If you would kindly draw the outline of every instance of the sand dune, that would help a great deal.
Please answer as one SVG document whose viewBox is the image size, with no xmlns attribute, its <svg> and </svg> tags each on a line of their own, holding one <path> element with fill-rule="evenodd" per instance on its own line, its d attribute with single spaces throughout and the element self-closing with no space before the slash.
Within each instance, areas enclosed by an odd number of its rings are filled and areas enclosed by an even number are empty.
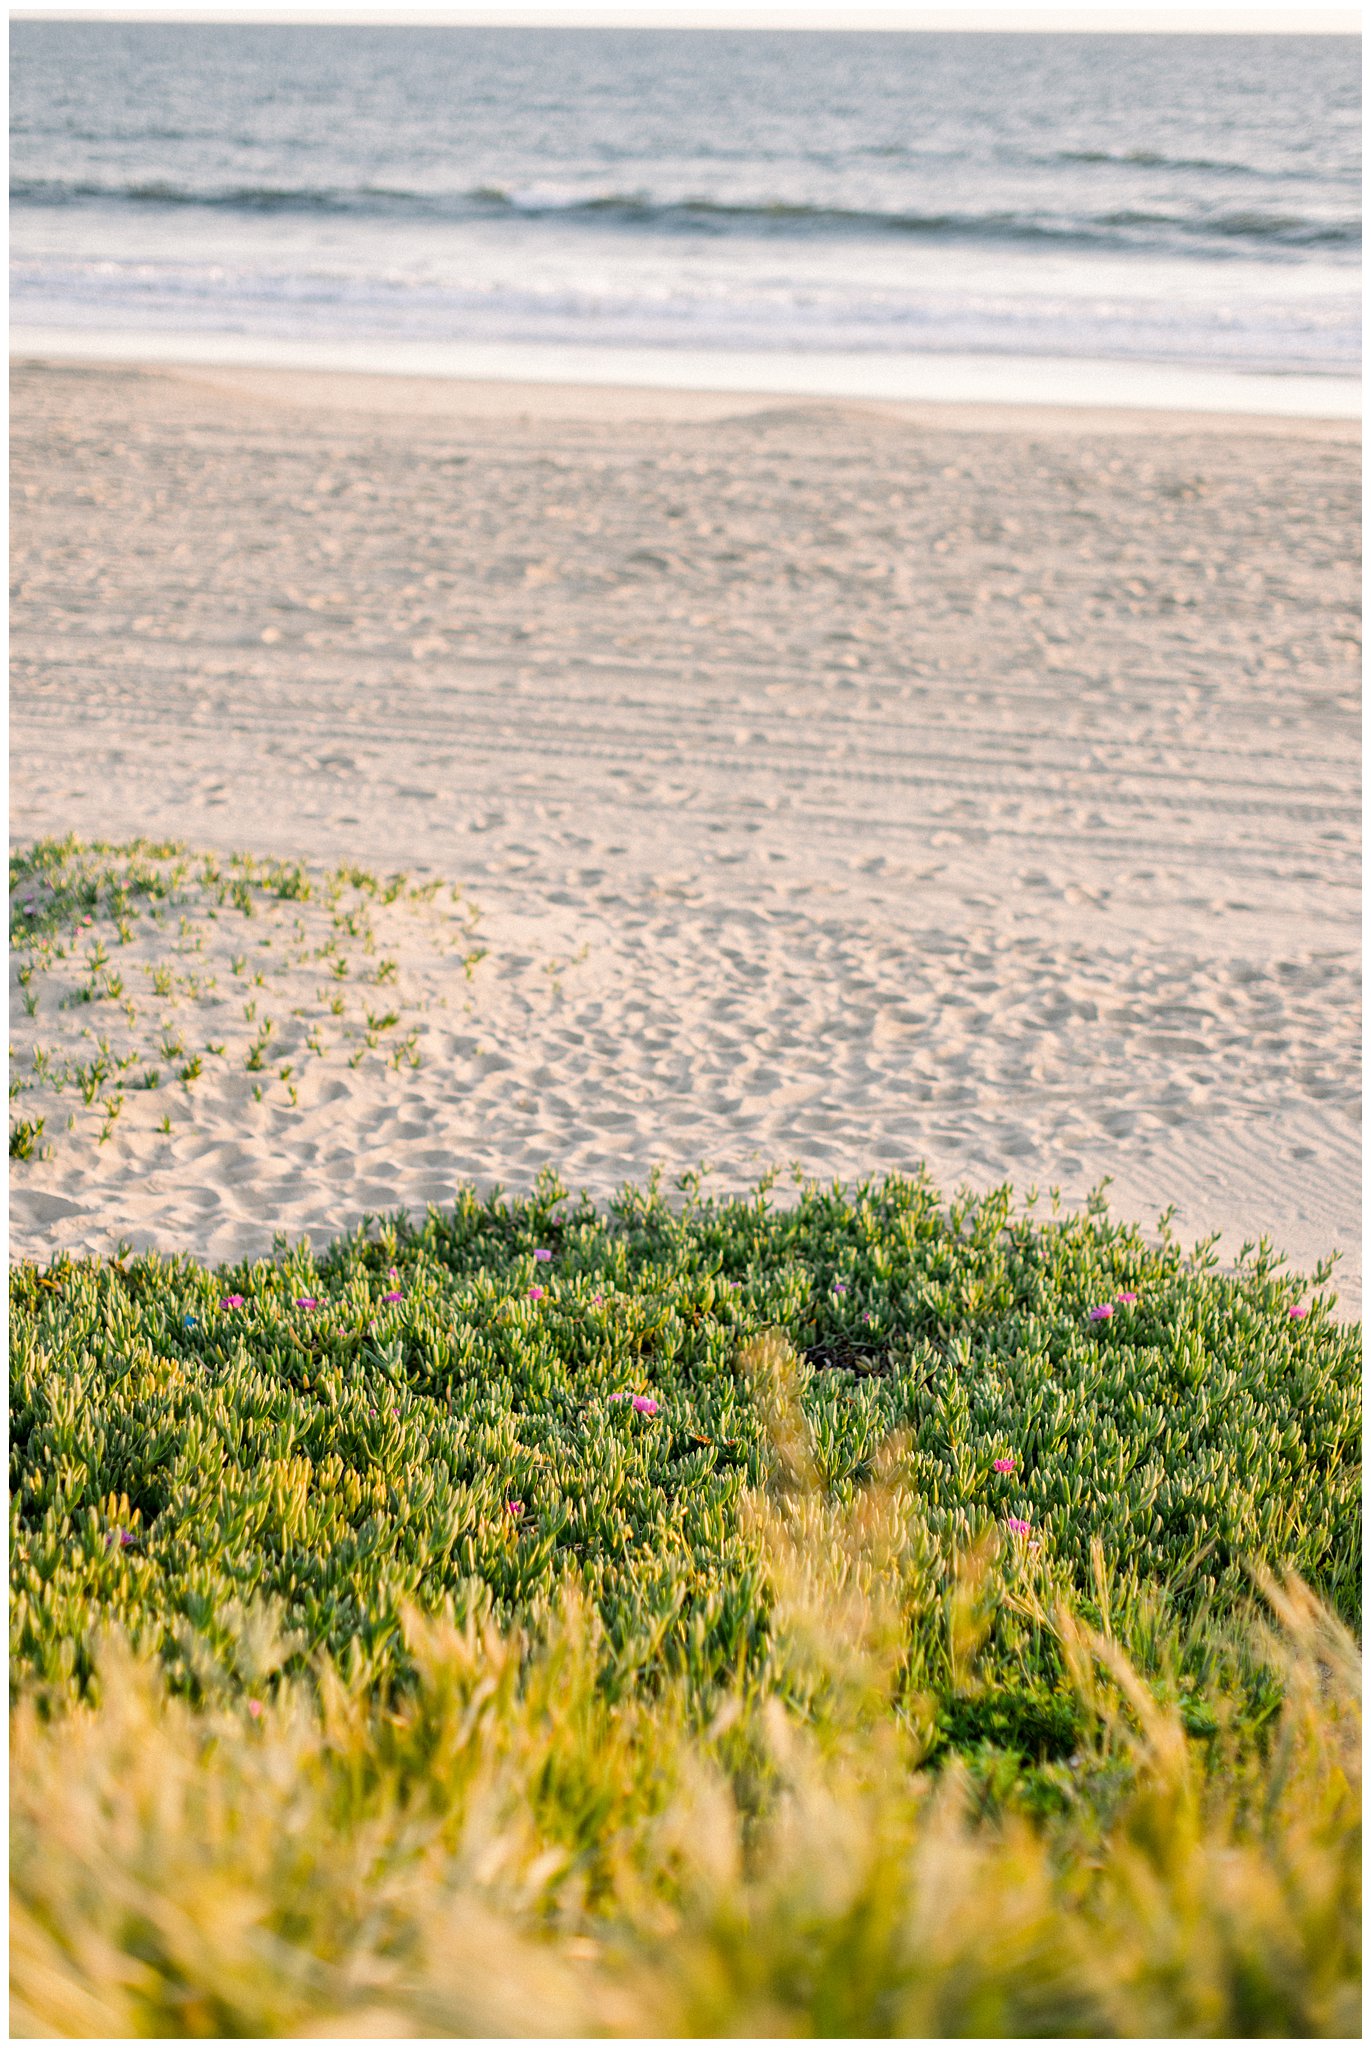
<svg viewBox="0 0 1371 2048">
<path fill-rule="evenodd" d="M 1338 1246 L 1343 1304 L 1359 1313 L 1357 442 L 1342 425 L 779 404 L 699 394 L 547 394 L 382 380 L 22 365 L 13 378 L 12 836 L 170 834 L 194 845 L 444 875 L 477 899 L 487 953 L 469 986 L 448 953 L 411 961 L 406 998 L 425 1035 L 422 1066 L 319 1069 L 317 1099 L 241 1106 L 238 1079 L 201 1091 L 171 1146 L 129 1116 L 103 1146 L 82 1133 L 11 1173 L 12 1254 L 141 1240 L 223 1255 L 350 1224 L 362 1209 L 439 1200 L 458 1178 L 523 1185 L 546 1163 L 599 1195 L 650 1170 L 708 1163 L 722 1188 L 775 1163 L 846 1178 L 924 1160 L 945 1183 L 1055 1185 L 1072 1201 L 1107 1174 L 1115 1207 L 1148 1223 L 1171 1202 L 1183 1235 L 1273 1236 L 1303 1264 Z M 21 1076 L 29 1019 L 12 1028 Z"/>
</svg>

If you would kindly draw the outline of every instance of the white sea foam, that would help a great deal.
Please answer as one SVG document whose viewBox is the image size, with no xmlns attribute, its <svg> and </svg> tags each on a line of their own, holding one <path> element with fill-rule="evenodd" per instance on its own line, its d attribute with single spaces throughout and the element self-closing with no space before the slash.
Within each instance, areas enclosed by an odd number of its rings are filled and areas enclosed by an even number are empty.
<svg viewBox="0 0 1371 2048">
<path fill-rule="evenodd" d="M 1313 39 L 1034 38 L 828 37 L 201 27 L 19 23 L 13 49 L 11 310 L 29 328 L 228 338 L 316 347 L 657 351 L 676 358 L 766 351 L 784 356 L 987 357 L 1184 365 L 1207 372 L 1355 377 L 1361 360 L 1356 44 Z"/>
</svg>

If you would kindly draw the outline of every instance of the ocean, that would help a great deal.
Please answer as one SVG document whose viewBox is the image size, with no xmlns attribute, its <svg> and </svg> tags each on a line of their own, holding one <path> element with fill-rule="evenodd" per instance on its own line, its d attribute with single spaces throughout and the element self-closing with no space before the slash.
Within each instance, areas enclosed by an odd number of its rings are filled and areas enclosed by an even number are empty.
<svg viewBox="0 0 1371 2048">
<path fill-rule="evenodd" d="M 944 394 L 1002 392 L 1036 364 L 1038 391 L 1080 392 L 1104 371 L 1112 391 L 1296 389 L 1335 410 L 1355 404 L 1360 366 L 1360 45 L 1355 37 L 755 32 L 22 21 L 11 25 L 11 311 L 14 339 L 106 351 L 528 374 L 620 375 L 647 364 L 652 382 L 742 381 L 762 387 Z"/>
</svg>

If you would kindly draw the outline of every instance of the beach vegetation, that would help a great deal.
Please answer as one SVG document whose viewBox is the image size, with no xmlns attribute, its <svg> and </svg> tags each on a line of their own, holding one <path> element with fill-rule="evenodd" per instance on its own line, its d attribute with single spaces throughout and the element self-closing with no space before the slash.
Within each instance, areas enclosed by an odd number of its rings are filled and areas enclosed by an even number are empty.
<svg viewBox="0 0 1371 2048">
<path fill-rule="evenodd" d="M 11 1158 L 26 1159 L 43 1156 L 42 1138 L 44 1129 L 44 1121 L 41 1117 L 34 1120 L 17 1119 L 10 1124 L 9 1153 Z"/>
<path fill-rule="evenodd" d="M 530 2031 L 636 2033 L 1334 2033 L 1354 2029 L 1359 1989 L 1360 1340 L 1336 1315 L 1328 1267 L 1300 1279 L 1262 1242 L 1224 1273 L 1211 1250 L 1085 1214 L 893 1177 L 851 1189 L 765 1180 L 745 1198 L 630 1188 L 602 1211 L 547 1176 L 530 1197 L 465 1194 L 423 1218 L 375 1217 L 339 1243 L 216 1268 L 155 1253 L 17 1266 L 11 1277 L 13 1927 L 16 2030 L 201 2033 Z"/>
<path fill-rule="evenodd" d="M 441 885 L 393 875 L 385 884 L 357 868 L 317 869 L 243 854 L 199 857 L 163 842 L 87 843 L 72 837 L 15 850 L 11 856 L 11 943 L 20 999 L 15 1013 L 16 1061 L 28 1066 L 16 1085 L 39 1090 L 37 1112 L 50 1112 L 64 1087 L 76 1086 L 93 1116 L 67 1125 L 92 1142 L 92 1157 L 111 1132 L 106 1096 L 120 1073 L 167 1067 L 187 1084 L 200 1078 L 210 1055 L 226 1061 L 204 1113 L 234 1117 L 244 1104 L 232 1073 L 277 1071 L 273 1107 L 298 1109 L 301 1061 L 342 1057 L 354 1068 L 372 1056 L 386 1073 L 419 1063 L 416 1046 L 434 997 L 417 993 L 409 971 L 430 976 L 466 953 L 474 925 L 474 907 L 433 907 Z M 256 967 L 213 928 L 218 917 L 252 914 L 260 928 Z M 235 1029 L 215 971 L 220 958 L 250 987 L 242 1026 Z M 58 1044 L 39 1049 L 31 1028 L 42 990 L 59 1013 Z M 370 964 L 355 973 L 337 952 L 335 917 L 353 934 Z M 101 1038 L 90 1020 L 92 1004 L 118 1004 L 126 1029 Z M 135 1106 L 123 1125 L 132 1142 L 158 1128 Z M 319 957 L 332 961 L 335 980 L 326 994 L 312 980 Z M 388 984 L 384 1025 L 367 983 Z M 203 954 L 207 934 L 218 951 L 192 970 L 185 956 Z M 118 973 L 107 965 L 114 943 L 130 948 Z M 404 1032 L 402 1058 L 381 1032 Z M 268 1028 L 262 1013 L 269 1008 L 281 1022 Z M 268 1099 L 259 1086 L 249 1099 Z"/>
</svg>

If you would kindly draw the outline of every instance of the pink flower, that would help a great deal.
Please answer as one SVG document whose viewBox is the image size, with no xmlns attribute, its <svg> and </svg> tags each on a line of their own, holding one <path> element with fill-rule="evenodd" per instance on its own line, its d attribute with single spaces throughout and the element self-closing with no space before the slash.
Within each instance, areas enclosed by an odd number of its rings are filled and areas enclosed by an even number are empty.
<svg viewBox="0 0 1371 2048">
<path fill-rule="evenodd" d="M 249 1713 L 254 1720 L 260 1719 L 264 1710 L 261 1702 L 255 1698 L 248 1700 L 247 1705 Z"/>
<path fill-rule="evenodd" d="M 626 1390 L 620 1390 L 610 1394 L 608 1398 L 613 1402 L 620 1402 L 628 1400 L 632 1397 Z"/>
<path fill-rule="evenodd" d="M 1135 1304 L 1139 1297 L 1136 1292 L 1128 1291 L 1123 1291 L 1118 1294 L 1116 1298 L 1117 1302 L 1121 1304 L 1130 1305 Z"/>
<path fill-rule="evenodd" d="M 539 1248 L 534 1250 L 532 1255 L 535 1262 L 551 1262 L 554 1253 L 549 1249 L 543 1248 Z"/>
<path fill-rule="evenodd" d="M 401 1290 L 395 1290 L 387 1292 L 383 1295 L 382 1300 L 387 1303 L 395 1303 L 403 1300 L 403 1294 Z"/>
<path fill-rule="evenodd" d="M 538 1286 L 530 1286 L 528 1290 L 528 1297 L 533 1300 L 537 1300 L 543 1298 L 545 1294 L 545 1290 Z"/>
<path fill-rule="evenodd" d="M 1016 1535 L 1027 1536 L 1030 1530 L 1030 1524 L 1028 1520 L 1016 1517 L 1009 1517 L 1006 1521 L 1007 1528 Z"/>
<path fill-rule="evenodd" d="M 1089 1312 L 1089 1321 L 1098 1322 L 1112 1318 L 1114 1311 L 1113 1304 L 1106 1303 L 1091 1308 Z"/>
<path fill-rule="evenodd" d="M 317 1298 L 313 1297 L 303 1296 L 295 1299 L 295 1306 L 307 1310 L 316 1308 L 318 1304 Z"/>
<path fill-rule="evenodd" d="M 107 1532 L 105 1539 L 105 1547 L 109 1548 L 117 1542 L 121 1549 L 135 1544 L 136 1538 L 133 1532 L 121 1528 Z"/>
<path fill-rule="evenodd" d="M 241 1295 L 233 1294 L 221 1298 L 219 1306 L 226 1309 L 241 1308 L 244 1304 L 244 1299 Z"/>
<path fill-rule="evenodd" d="M 658 1404 L 656 1400 L 650 1397 L 640 1395 L 633 1398 L 632 1406 L 635 1412 L 646 1415 L 655 1415 L 658 1411 Z"/>
<path fill-rule="evenodd" d="M 1291 1307 L 1289 1312 L 1291 1319 L 1300 1320 L 1306 1317 L 1309 1312 L 1308 1305 L 1296 1305 Z"/>
<path fill-rule="evenodd" d="M 847 1290 L 847 1283 L 841 1280 L 834 1281 L 833 1291 L 837 1294 L 845 1293 Z"/>
<path fill-rule="evenodd" d="M 1015 1461 L 1012 1456 L 996 1458 L 993 1462 L 993 1468 L 997 1473 L 1008 1474 L 1013 1472 L 1015 1468 Z"/>
<path fill-rule="evenodd" d="M 506 1500 L 505 1507 L 508 1514 L 516 1518 L 522 1515 L 524 1508 L 522 1501 L 510 1498 Z"/>
<path fill-rule="evenodd" d="M 595 1305 L 602 1305 L 604 1298 L 601 1293 L 597 1293 L 592 1296 L 592 1300 Z"/>
</svg>

